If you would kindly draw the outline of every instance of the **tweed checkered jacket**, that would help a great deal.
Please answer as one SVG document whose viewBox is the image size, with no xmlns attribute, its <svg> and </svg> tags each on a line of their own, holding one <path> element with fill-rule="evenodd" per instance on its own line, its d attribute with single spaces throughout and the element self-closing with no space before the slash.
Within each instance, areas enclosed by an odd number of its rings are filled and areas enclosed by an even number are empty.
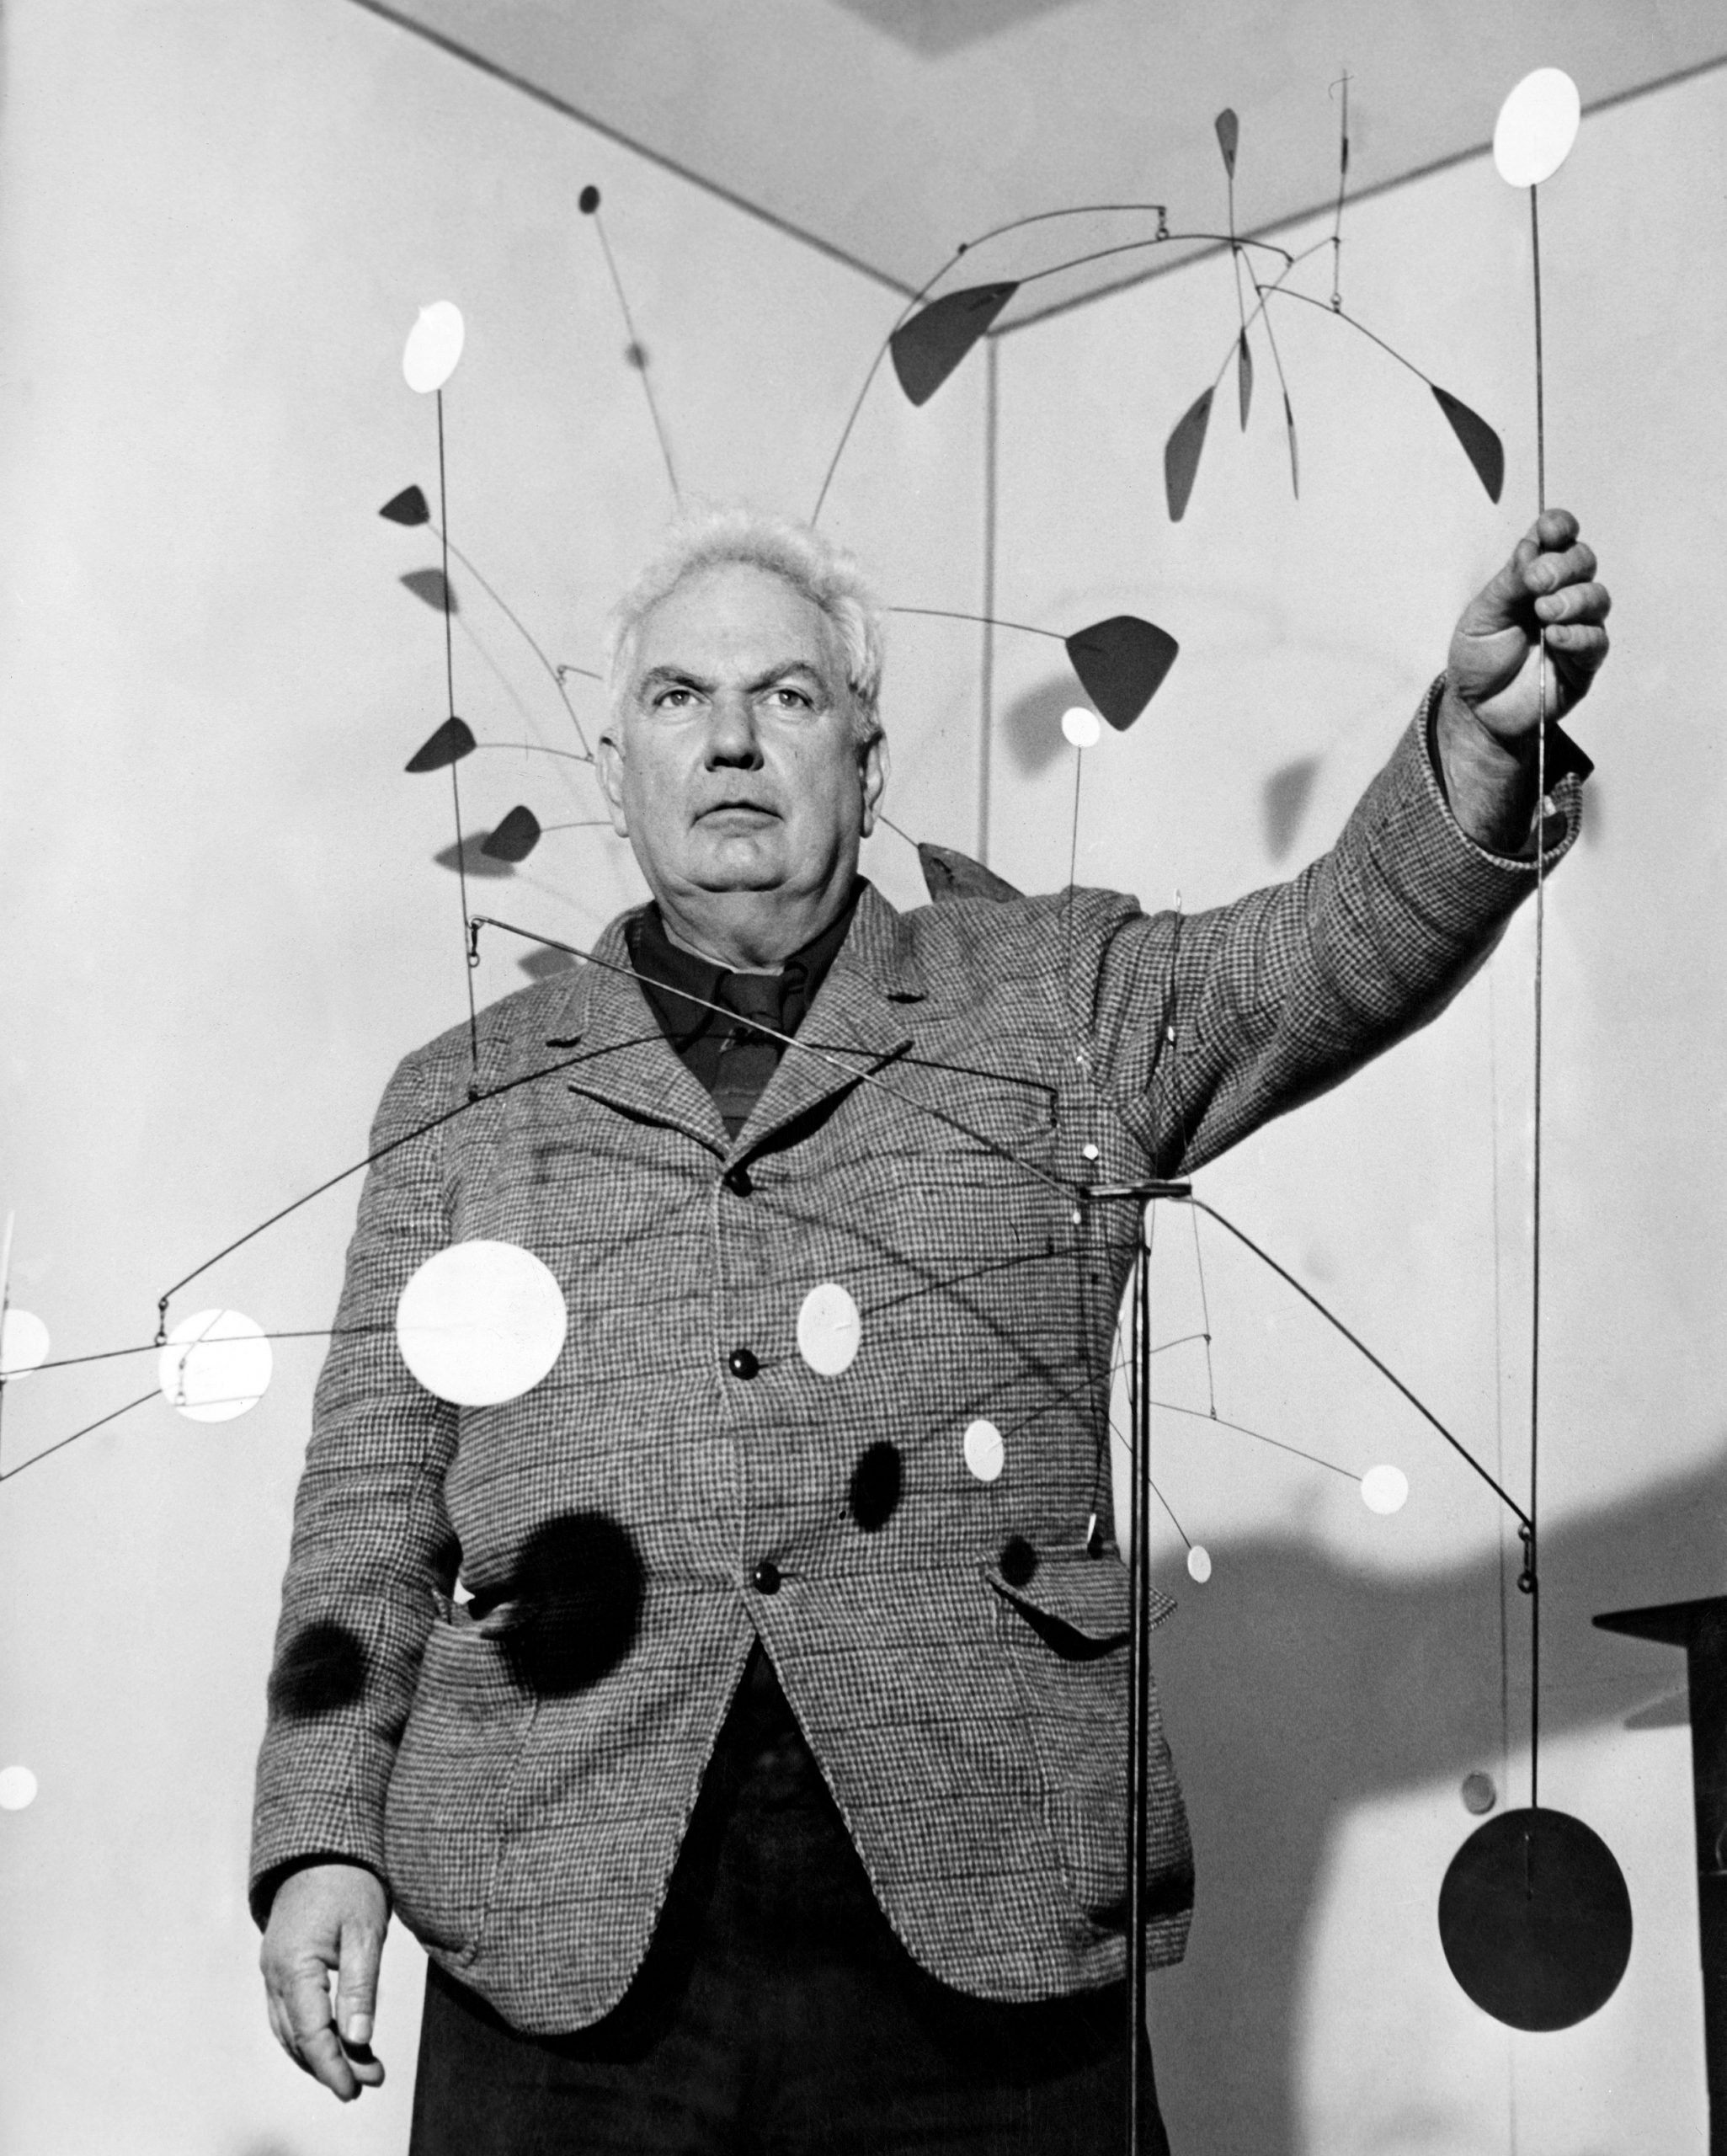
<svg viewBox="0 0 1727 2156">
<path fill-rule="evenodd" d="M 1293 881 L 1184 920 L 1106 891 L 897 912 L 870 889 L 802 1030 L 736 1140 L 662 1034 L 633 979 L 588 967 L 507 997 L 480 1017 L 481 1101 L 470 1107 L 465 1026 L 405 1059 L 383 1098 L 340 1306 L 301 1485 L 258 1788 L 253 1881 L 309 1853 L 346 1854 L 386 1877 L 398 1912 L 436 1960 L 530 2031 L 584 2026 L 619 1999 L 643 1956 L 700 1784 L 754 1639 L 764 1641 L 892 1925 L 924 1967 L 967 1993 L 1021 2000 L 1101 1984 L 1123 1972 L 1126 1572 L 1113 1545 L 1087 1554 L 1088 1522 L 1111 1520 L 1106 1427 L 1111 1339 L 1134 1244 L 1132 1203 L 1076 1203 L 1072 1185 L 1182 1173 L 1339 1078 L 1435 1012 L 1492 944 L 1533 872 L 1475 847 L 1452 821 L 1430 763 L 1431 699 L 1330 852 Z M 570 1312 L 565 1349 L 539 1386 L 506 1405 L 458 1410 L 422 1390 L 400 1358 L 391 1324 L 402 1284 L 439 1248 L 474 1236 L 525 1245 L 557 1275 Z M 1153 1958 L 1180 1957 L 1191 1899 L 1191 1843 L 1162 1732 L 1154 1741 Z M 818 1375 L 797 1347 L 799 1308 L 822 1282 L 843 1284 L 861 1312 L 861 1345 L 841 1376 Z M 979 1417 L 1002 1433 L 1005 1465 L 990 1481 L 967 1470 L 962 1433 Z M 457 1568 L 485 1615 L 476 1622 L 451 1602 Z M 1570 843 L 1577 782 L 1565 779 L 1558 799 Z M 597 955 L 627 963 L 618 922 Z"/>
</svg>

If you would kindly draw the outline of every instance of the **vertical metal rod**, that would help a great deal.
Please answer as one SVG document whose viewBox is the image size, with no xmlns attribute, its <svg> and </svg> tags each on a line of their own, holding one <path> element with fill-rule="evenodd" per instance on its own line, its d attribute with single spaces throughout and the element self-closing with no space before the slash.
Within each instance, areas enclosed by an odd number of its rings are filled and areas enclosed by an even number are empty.
<svg viewBox="0 0 1727 2156">
<path fill-rule="evenodd" d="M 1525 1571 L 1522 1581 L 1531 1605 L 1531 1812 L 1538 1810 L 1541 1657 L 1541 1630 L 1538 1551 L 1542 1277 L 1545 892 L 1544 868 L 1547 783 L 1548 659 L 1544 631 L 1538 622 L 1537 821 L 1532 1057 L 1531 1361 L 1530 1365 L 1530 1476 Z M 1545 511 L 1544 381 L 1538 187 L 1529 189 L 1533 296 L 1538 516 Z"/>
<path fill-rule="evenodd" d="M 1128 2156 L 1142 2156 L 1141 2126 L 1145 2100 L 1142 2082 L 1145 2035 L 1149 1704 L 1149 1428 L 1151 1410 L 1149 1245 L 1147 1232 L 1148 1207 L 1142 1204 L 1133 1286 L 1131 1432 L 1133 1441 L 1131 1496 L 1127 1800 L 1127 2147 Z"/>
<path fill-rule="evenodd" d="M 473 932 L 467 899 L 462 825 L 456 757 L 450 763 L 456 836 L 455 853 L 463 931 L 471 1062 L 469 1096 L 473 1098 L 477 1086 L 477 1023 L 473 974 L 476 962 Z M 442 592 L 446 675 L 447 716 L 456 718 L 453 677 L 452 595 L 449 576 L 450 542 L 448 534 L 447 491 L 443 398 L 441 387 L 435 392 L 439 464 L 440 533 L 442 559 Z"/>
<path fill-rule="evenodd" d="M 994 616 L 996 592 L 996 536 L 998 503 L 999 345 L 992 335 L 985 339 L 985 407 L 983 494 L 983 637 L 980 670 L 980 724 L 978 771 L 977 858 L 987 867 L 989 857 L 992 778 Z"/>
</svg>

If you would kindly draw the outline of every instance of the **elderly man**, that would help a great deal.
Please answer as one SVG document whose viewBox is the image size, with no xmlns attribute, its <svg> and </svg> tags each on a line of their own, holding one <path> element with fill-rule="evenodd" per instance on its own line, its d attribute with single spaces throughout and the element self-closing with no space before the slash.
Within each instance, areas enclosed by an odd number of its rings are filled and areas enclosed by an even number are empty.
<svg viewBox="0 0 1727 2156">
<path fill-rule="evenodd" d="M 406 1059 L 386 1094 L 299 1499 L 259 1784 L 253 1877 L 270 2016 L 290 2054 L 344 2100 L 382 2077 L 370 2048 L 378 1958 L 392 1902 L 431 1956 L 412 2145 L 419 2156 L 568 2151 L 1093 2151 L 1118 2132 L 1123 2060 L 1125 1574 L 1108 1529 L 1110 1341 L 1137 1231 L 1131 1203 L 1085 1201 L 1084 1186 L 1181 1174 L 1356 1067 L 1438 1009 L 1575 830 L 1580 758 L 1550 734 L 1548 803 L 1535 799 L 1540 629 L 1549 646 L 1548 718 L 1582 696 L 1605 653 L 1607 598 L 1570 516 L 1545 515 L 1459 622 L 1446 670 L 1331 851 L 1293 882 L 1185 921 L 1101 891 L 894 912 L 856 873 L 887 776 L 877 622 L 850 566 L 814 533 L 734 512 L 681 528 L 619 610 L 600 780 L 653 897 L 605 931 L 589 967 L 510 996 L 481 1015 L 477 1101 L 466 1027 Z M 524 1245 L 556 1275 L 570 1314 L 566 1347 L 544 1381 L 515 1401 L 460 1411 L 415 1383 L 391 1331 L 402 1285 L 437 1251 L 470 1237 Z M 1192 1860 L 1161 1735 L 1155 1737 L 1151 1958 L 1179 1957 L 1191 1905 Z"/>
</svg>

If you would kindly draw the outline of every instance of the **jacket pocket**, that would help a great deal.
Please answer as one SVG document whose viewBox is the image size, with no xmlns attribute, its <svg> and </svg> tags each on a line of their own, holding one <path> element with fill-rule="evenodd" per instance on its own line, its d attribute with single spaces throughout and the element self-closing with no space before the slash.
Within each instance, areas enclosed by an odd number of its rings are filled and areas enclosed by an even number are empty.
<svg viewBox="0 0 1727 2156">
<path fill-rule="evenodd" d="M 1047 1817 L 1073 1898 L 1089 1920 L 1106 1929 L 1120 1929 L 1126 1918 L 1126 1804 L 1129 1578 L 1119 1560 L 1078 1551 L 1043 1555 L 1030 1580 L 1015 1584 L 991 1563 L 983 1576 L 999 1598 L 998 1629 L 1020 1692 L 1029 1739 L 1045 1790 Z M 1169 1806 L 1180 1818 L 1180 1801 L 1154 1700 L 1152 1786 L 1154 1807 Z M 1161 1623 L 1175 1606 L 1172 1598 L 1153 1591 L 1152 1623 Z M 1154 1818 L 1152 1838 L 1154 1850 L 1159 1839 Z"/>
<path fill-rule="evenodd" d="M 461 1958 L 477 1951 L 503 1850 L 502 1822 L 515 1769 L 535 1709 L 510 1681 L 497 1639 L 477 1625 L 440 1623 L 429 1634 L 413 1706 L 399 1746 L 386 1801 L 385 1856 L 397 1908 L 409 1929 L 426 1945 Z"/>
</svg>

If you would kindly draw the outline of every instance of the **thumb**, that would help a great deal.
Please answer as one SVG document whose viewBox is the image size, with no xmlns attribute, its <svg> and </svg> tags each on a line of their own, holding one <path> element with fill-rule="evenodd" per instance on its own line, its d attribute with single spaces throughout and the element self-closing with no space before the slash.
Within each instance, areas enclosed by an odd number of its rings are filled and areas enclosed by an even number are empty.
<svg viewBox="0 0 1727 2156">
<path fill-rule="evenodd" d="M 344 2045 L 369 2047 L 373 2033 L 378 1975 L 382 1943 L 382 1932 L 370 1923 L 350 1917 L 342 1926 L 335 2001 L 335 2020 Z"/>
</svg>

